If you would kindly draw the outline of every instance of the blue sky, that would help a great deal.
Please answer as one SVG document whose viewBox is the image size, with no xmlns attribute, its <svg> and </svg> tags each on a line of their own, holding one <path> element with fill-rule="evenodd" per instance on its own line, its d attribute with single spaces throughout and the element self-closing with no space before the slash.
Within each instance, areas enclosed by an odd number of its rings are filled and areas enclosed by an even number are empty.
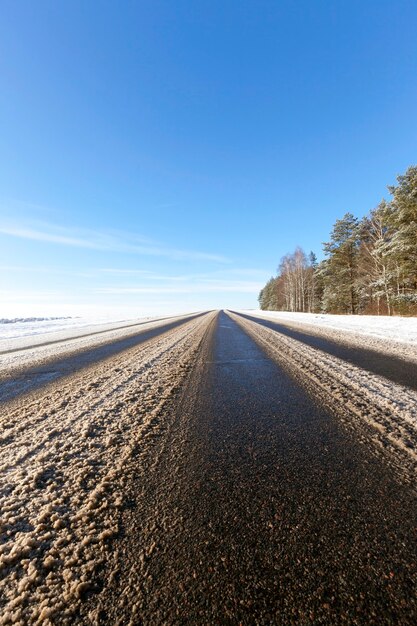
<svg viewBox="0 0 417 626">
<path fill-rule="evenodd" d="M 380 200 L 397 175 L 416 162 L 417 132 L 417 3 L 412 1 L 336 1 L 190 0 L 108 1 L 2 0 L 0 10 L 0 317 L 17 315 L 104 314 L 127 317 L 202 309 L 256 307 L 258 290 L 275 270 L 282 255 L 300 245 L 319 254 L 335 220 L 349 210 L 361 217 Z"/>
</svg>

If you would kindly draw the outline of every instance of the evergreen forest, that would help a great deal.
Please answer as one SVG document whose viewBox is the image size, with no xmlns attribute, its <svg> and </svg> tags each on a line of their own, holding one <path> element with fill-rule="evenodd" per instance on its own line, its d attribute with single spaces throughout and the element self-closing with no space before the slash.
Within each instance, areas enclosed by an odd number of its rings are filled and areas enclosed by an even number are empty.
<svg viewBox="0 0 417 626">
<path fill-rule="evenodd" d="M 300 312 L 317 312 L 343 314 L 402 315 L 417 315 L 417 166 L 412 166 L 402 175 L 398 176 L 396 185 L 388 187 L 391 199 L 383 201 L 360 220 L 351 213 L 347 213 L 335 222 L 328 242 L 323 244 L 324 259 L 319 263 L 313 251 L 307 255 L 300 247 L 282 257 L 276 276 L 270 279 L 259 294 L 260 309 Z"/>
</svg>

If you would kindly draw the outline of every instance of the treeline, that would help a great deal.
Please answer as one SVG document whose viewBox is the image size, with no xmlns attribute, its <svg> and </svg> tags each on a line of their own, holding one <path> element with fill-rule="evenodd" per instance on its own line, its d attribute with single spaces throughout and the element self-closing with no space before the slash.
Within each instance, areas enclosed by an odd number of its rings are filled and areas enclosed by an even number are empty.
<svg viewBox="0 0 417 626">
<path fill-rule="evenodd" d="M 330 241 L 323 244 L 325 259 L 318 263 L 314 252 L 308 255 L 300 248 L 282 258 L 276 276 L 271 278 L 259 294 L 260 309 L 305 312 L 319 312 L 349 314 L 417 315 L 417 166 L 408 168 L 405 174 L 397 178 L 398 184 L 388 188 L 392 198 L 389 202 L 384 200 L 366 216 L 360 220 L 350 213 L 336 221 L 330 236 Z"/>
</svg>

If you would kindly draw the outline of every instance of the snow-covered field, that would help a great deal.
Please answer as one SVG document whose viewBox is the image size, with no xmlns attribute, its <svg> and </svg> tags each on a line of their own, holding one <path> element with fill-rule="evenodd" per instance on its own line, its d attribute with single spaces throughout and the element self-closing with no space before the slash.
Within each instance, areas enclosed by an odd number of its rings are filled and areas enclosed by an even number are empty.
<svg viewBox="0 0 417 626">
<path fill-rule="evenodd" d="M 155 318 L 145 318 L 129 319 L 125 318 L 113 319 L 106 317 L 67 317 L 65 318 L 32 318 L 0 319 L 0 352 L 15 349 L 19 349 L 51 341 L 68 339 L 90 333 L 122 326 L 130 323 L 146 321 L 150 321 Z"/>
<path fill-rule="evenodd" d="M 417 318 L 358 315 L 339 315 L 308 313 L 296 313 L 276 311 L 247 310 L 240 312 L 282 322 L 293 322 L 334 329 L 345 331 L 349 333 L 359 334 L 392 341 L 396 341 L 417 346 Z"/>
</svg>

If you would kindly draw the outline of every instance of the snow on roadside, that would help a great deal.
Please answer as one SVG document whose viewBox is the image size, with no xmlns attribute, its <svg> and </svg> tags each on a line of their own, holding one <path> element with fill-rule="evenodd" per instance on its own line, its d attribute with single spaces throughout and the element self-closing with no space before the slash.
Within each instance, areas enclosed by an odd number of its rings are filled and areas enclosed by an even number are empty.
<svg viewBox="0 0 417 626">
<path fill-rule="evenodd" d="M 125 318 L 114 319 L 95 317 L 96 318 L 79 317 L 77 318 L 22 319 L 16 321 L 0 320 L 0 353 L 12 350 L 24 349 L 49 342 L 69 340 L 96 332 L 122 327 L 130 324 L 148 322 L 162 318 L 158 317 L 149 317 L 129 319 Z"/>
<path fill-rule="evenodd" d="M 280 311 L 243 310 L 238 312 L 246 314 L 282 322 L 292 322 L 333 329 L 394 341 L 400 342 L 417 346 L 417 318 L 358 315 L 341 315 L 306 313 L 295 313 Z"/>
<path fill-rule="evenodd" d="M 253 310 L 243 310 L 239 312 L 245 315 L 278 323 L 294 330 L 323 338 L 350 347 L 369 350 L 403 359 L 417 364 L 417 318 L 394 318 L 371 316 L 344 316 L 317 314 L 277 312 Z"/>
<path fill-rule="evenodd" d="M 156 318 L 145 318 L 134 320 L 128 320 L 123 322 L 89 323 L 83 326 L 73 326 L 62 330 L 0 340 L 0 376 L 9 376 L 21 368 L 34 366 L 59 357 L 67 356 L 72 353 L 106 344 L 110 342 L 128 337 L 165 324 L 168 319 L 179 319 L 188 317 L 186 314 L 175 318 L 168 317 Z"/>
</svg>

